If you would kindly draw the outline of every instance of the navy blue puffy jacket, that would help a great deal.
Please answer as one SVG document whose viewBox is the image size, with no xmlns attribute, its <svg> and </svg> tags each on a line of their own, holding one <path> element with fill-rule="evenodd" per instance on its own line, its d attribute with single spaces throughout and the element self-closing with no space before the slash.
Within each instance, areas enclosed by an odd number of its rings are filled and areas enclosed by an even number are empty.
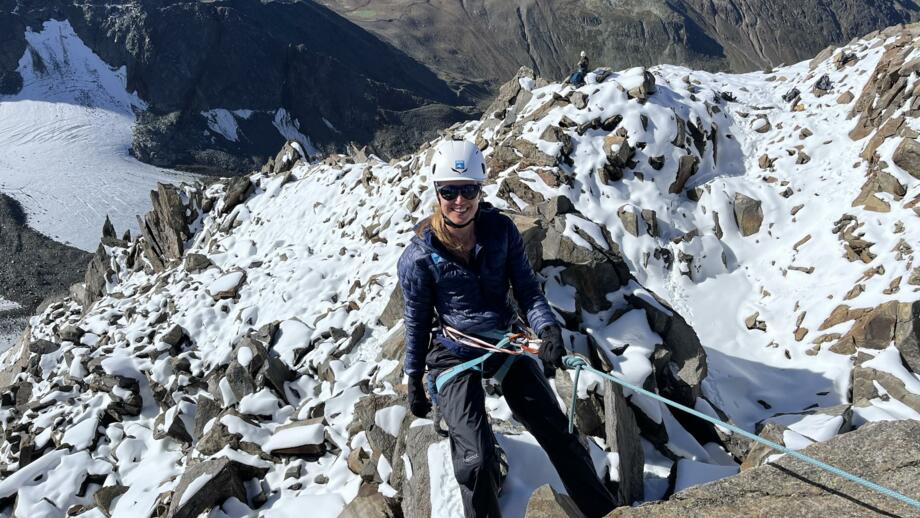
<svg viewBox="0 0 920 518">
<path fill-rule="evenodd" d="M 525 312 L 530 327 L 537 333 L 556 322 L 525 253 L 522 237 L 510 218 L 483 202 L 475 223 L 476 243 L 474 263 L 465 267 L 435 237 L 430 227 L 425 228 L 421 236 L 415 236 L 401 256 L 398 265 L 398 274 L 405 301 L 404 320 L 406 330 L 405 371 L 410 377 L 424 374 L 425 358 L 431 337 L 432 321 L 436 311 L 443 323 L 464 332 L 474 333 L 509 328 L 514 316 L 509 297 L 509 286 L 521 310 Z"/>
</svg>

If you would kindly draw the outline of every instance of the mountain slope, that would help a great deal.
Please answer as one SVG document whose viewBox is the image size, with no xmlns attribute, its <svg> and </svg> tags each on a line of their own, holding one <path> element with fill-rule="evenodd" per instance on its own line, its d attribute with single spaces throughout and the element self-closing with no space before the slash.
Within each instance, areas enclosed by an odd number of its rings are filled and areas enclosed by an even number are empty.
<svg viewBox="0 0 920 518">
<path fill-rule="evenodd" d="M 422 2 L 399 0 L 322 0 L 323 4 L 456 81 L 480 81 L 495 85 L 512 75 L 521 64 L 533 68 L 539 76 L 560 80 L 575 69 L 579 50 L 586 49 L 594 65 L 622 68 L 639 65 L 676 64 L 709 70 L 745 71 L 808 59 L 830 44 L 839 44 L 886 26 L 917 20 L 920 12 L 914 2 L 851 0 L 811 2 L 748 0 L 720 1 L 697 0 L 613 1 L 476 0 L 459 2 L 441 0 Z"/>
<path fill-rule="evenodd" d="M 920 287 L 911 244 L 920 240 L 917 65 L 920 26 L 885 30 L 808 61 L 766 73 L 718 74 L 671 66 L 591 73 L 582 88 L 547 82 L 524 68 L 506 85 L 483 118 L 448 130 L 483 146 L 492 174 L 486 198 L 512 213 L 573 349 L 636 383 L 799 450 L 875 420 L 920 419 Z M 307 164 L 298 145 L 287 145 L 261 172 L 208 185 L 159 186 L 139 237 L 124 243 L 108 235 L 92 261 L 82 296 L 61 300 L 34 317 L 23 343 L 0 357 L 1 464 L 0 512 L 26 516 L 48 513 L 194 516 L 208 510 L 213 516 L 281 515 L 311 510 L 315 516 L 361 515 L 454 516 L 460 497 L 445 461 L 447 446 L 426 420 L 407 418 L 400 366 L 402 341 L 395 261 L 434 200 L 427 173 L 433 142 L 393 164 L 354 153 Z M 622 393 L 586 374 L 577 386 L 576 424 L 587 435 L 598 469 L 625 504 L 658 498 L 769 461 L 769 453 L 636 394 Z M 494 389 L 486 402 L 511 468 L 502 498 L 503 514 L 522 517 L 532 490 L 547 482 L 562 490 L 531 435 L 521 430 Z M 559 371 L 552 381 L 563 402 L 574 391 L 572 373 Z"/>
<path fill-rule="evenodd" d="M 30 47 L 22 35 L 50 20 L 69 22 L 81 40 L 104 61 L 115 67 L 124 66 L 127 89 L 146 102 L 131 150 L 141 160 L 159 166 L 225 173 L 252 170 L 262 163 L 289 137 L 327 149 L 339 148 L 352 141 L 373 145 L 382 152 L 398 154 L 419 143 L 420 134 L 430 137 L 437 129 L 469 115 L 458 107 L 468 103 L 426 68 L 329 10 L 311 2 L 251 2 L 232 0 L 205 2 L 175 0 L 116 3 L 74 3 L 62 0 L 50 2 L 6 2 L 0 6 L 0 29 L 9 41 L 0 57 L 1 93 L 14 94 L 24 85 L 15 64 Z M 417 133 L 398 133 L 405 126 L 416 126 Z"/>
</svg>

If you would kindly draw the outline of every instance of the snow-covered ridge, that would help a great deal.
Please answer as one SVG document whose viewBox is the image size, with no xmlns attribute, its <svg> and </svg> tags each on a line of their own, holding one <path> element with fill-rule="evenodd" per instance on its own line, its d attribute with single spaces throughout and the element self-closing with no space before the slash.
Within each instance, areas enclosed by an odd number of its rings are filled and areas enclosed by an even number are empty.
<svg viewBox="0 0 920 518">
<path fill-rule="evenodd" d="M 209 186 L 185 186 L 176 192 L 190 232 L 175 257 L 153 249 L 146 236 L 128 243 L 107 240 L 101 258 L 104 295 L 89 306 L 73 299 L 52 305 L 34 318 L 24 344 L 1 357 L 0 385 L 10 385 L 2 404 L 0 512 L 32 517 L 69 510 L 97 516 L 92 495 L 105 490 L 113 516 L 150 516 L 158 506 L 172 515 L 210 510 L 211 516 L 286 516 L 309 507 L 315 516 L 336 516 L 349 503 L 388 506 L 400 498 L 406 515 L 454 516 L 460 504 L 446 449 L 425 421 L 407 419 L 400 400 L 399 327 L 392 314 L 396 259 L 433 202 L 425 167 L 431 147 L 390 165 L 371 157 L 329 156 L 323 163 L 290 165 L 302 154 L 290 146 L 258 174 Z M 836 344 L 862 323 L 836 309 L 844 300 L 853 310 L 895 303 L 894 331 L 918 322 L 900 317 L 901 304 L 917 303 L 910 243 L 920 242 L 920 225 L 910 202 L 920 194 L 920 182 L 896 164 L 897 134 L 878 145 L 879 161 L 864 160 L 865 139 L 855 142 L 848 135 L 858 121 L 848 114 L 897 36 L 881 34 L 852 44 L 815 63 L 744 75 L 708 74 L 671 66 L 652 69 L 655 84 L 640 70 L 592 73 L 582 88 L 547 83 L 522 71 L 483 119 L 450 129 L 452 133 L 481 143 L 497 178 L 486 189 L 489 201 L 543 218 L 580 249 L 620 254 L 637 281 L 606 294 L 608 308 L 591 309 L 556 264 L 542 269 L 550 301 L 567 320 L 580 346 L 592 347 L 635 382 L 657 384 L 662 337 L 632 298 L 656 306 L 648 290 L 660 296 L 691 324 L 706 350 L 708 370 L 697 405 L 752 430 L 773 421 L 787 446 L 799 448 L 872 420 L 920 419 L 920 377 L 905 366 L 908 351 L 894 335 L 880 341 L 852 335 L 855 354 Z M 664 407 L 627 394 L 641 428 L 645 499 L 736 472 L 746 449 L 725 437 L 708 441 Z M 531 491 L 545 482 L 563 489 L 529 434 L 518 431 L 500 398 L 488 398 L 511 467 L 502 502 L 505 515 L 522 516 Z M 872 194 L 889 206 L 885 213 L 854 205 L 868 174 L 883 161 L 905 192 Z M 603 414 L 603 385 L 584 376 L 579 426 Z M 593 437 L 599 472 L 616 477 L 618 464 L 628 462 Z M 562 195 L 574 209 L 549 214 L 545 201 Z M 563 373 L 554 380 L 560 393 L 571 388 Z M 908 128 L 916 128 L 916 114 L 904 111 Z M 831 87 L 812 91 L 825 73 Z M 166 224 L 147 235 L 171 232 Z M 801 94 L 782 99 L 795 86 Z"/>
</svg>

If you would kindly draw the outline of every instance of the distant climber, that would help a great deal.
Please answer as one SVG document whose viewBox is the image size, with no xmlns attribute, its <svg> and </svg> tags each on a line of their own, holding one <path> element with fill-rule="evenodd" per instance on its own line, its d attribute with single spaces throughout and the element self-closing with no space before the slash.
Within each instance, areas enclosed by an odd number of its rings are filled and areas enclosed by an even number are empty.
<svg viewBox="0 0 920 518">
<path fill-rule="evenodd" d="M 546 371 L 560 366 L 565 349 L 560 327 L 545 298 L 526 255 L 523 240 L 512 220 L 482 200 L 482 184 L 487 175 L 482 153 L 469 141 L 445 141 L 435 149 L 432 176 L 437 202 L 432 215 L 417 226 L 416 233 L 398 261 L 398 275 L 405 302 L 405 371 L 408 377 L 409 408 L 415 416 L 425 417 L 431 409 L 423 380 L 427 364 L 429 390 L 449 430 L 453 466 L 467 517 L 499 517 L 499 464 L 494 435 L 486 411 L 482 378 L 492 378 L 498 383 L 515 419 L 525 426 L 545 450 L 569 494 L 587 517 L 601 517 L 614 508 L 614 498 L 596 475 L 589 452 L 576 433 L 568 433 L 568 423 L 545 376 Z M 538 354 L 543 366 L 527 354 L 502 354 L 495 344 L 505 343 L 516 314 L 509 300 L 510 290 L 529 325 L 542 339 Z"/>
<path fill-rule="evenodd" d="M 580 53 L 580 58 L 577 64 L 577 70 L 572 73 L 566 81 L 576 87 L 584 86 L 585 82 L 585 78 L 588 72 L 589 62 L 586 51 L 582 50 Z"/>
</svg>

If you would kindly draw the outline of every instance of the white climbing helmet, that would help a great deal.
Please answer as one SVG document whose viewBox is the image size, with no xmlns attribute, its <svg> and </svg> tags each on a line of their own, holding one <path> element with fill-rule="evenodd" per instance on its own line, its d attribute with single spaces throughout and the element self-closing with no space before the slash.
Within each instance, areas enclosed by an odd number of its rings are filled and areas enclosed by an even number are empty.
<svg viewBox="0 0 920 518">
<path fill-rule="evenodd" d="M 441 182 L 463 180 L 470 180 L 481 183 L 486 180 L 486 171 L 484 157 L 476 145 L 466 140 L 447 140 L 442 142 L 436 147 L 432 163 L 432 179 L 434 183 Z"/>
<path fill-rule="evenodd" d="M 580 54 L 581 57 L 586 57 L 586 51 L 582 50 Z"/>
</svg>

